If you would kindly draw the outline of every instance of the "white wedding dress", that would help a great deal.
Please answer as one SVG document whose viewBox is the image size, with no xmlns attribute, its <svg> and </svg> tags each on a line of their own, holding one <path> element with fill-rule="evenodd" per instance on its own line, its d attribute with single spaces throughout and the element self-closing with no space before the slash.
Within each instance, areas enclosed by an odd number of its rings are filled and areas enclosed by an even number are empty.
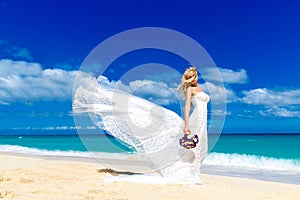
<svg viewBox="0 0 300 200">
<path fill-rule="evenodd" d="M 208 95 L 203 92 L 198 93 L 191 99 L 194 107 L 189 119 L 190 121 L 190 127 L 192 134 L 197 134 L 199 138 L 199 144 L 193 149 L 189 150 L 185 149 L 179 145 L 179 138 L 183 136 L 183 119 L 174 112 L 151 102 L 111 87 L 110 82 L 104 77 L 100 76 L 97 80 L 90 77 L 84 77 L 80 79 L 79 87 L 75 88 L 73 103 L 73 112 L 78 114 L 83 113 L 87 113 L 91 121 L 100 128 L 107 131 L 110 134 L 135 148 L 137 157 L 148 165 L 152 170 L 161 174 L 164 179 L 157 179 L 162 182 L 174 183 L 201 184 L 200 168 L 207 153 L 208 146 L 207 141 L 207 104 L 210 99 Z M 144 182 L 148 177 L 141 177 Z"/>
<path fill-rule="evenodd" d="M 193 102 L 194 107 L 193 111 L 189 118 L 190 127 L 192 134 L 197 134 L 199 138 L 199 142 L 196 147 L 190 150 L 186 150 L 178 160 L 171 165 L 161 170 L 162 175 L 170 179 L 175 182 L 189 183 L 196 184 L 200 184 L 202 183 L 200 175 L 200 169 L 203 162 L 207 154 L 208 147 L 207 132 L 207 104 L 210 99 L 208 95 L 202 91 L 197 93 L 192 99 L 192 104 Z"/>
</svg>

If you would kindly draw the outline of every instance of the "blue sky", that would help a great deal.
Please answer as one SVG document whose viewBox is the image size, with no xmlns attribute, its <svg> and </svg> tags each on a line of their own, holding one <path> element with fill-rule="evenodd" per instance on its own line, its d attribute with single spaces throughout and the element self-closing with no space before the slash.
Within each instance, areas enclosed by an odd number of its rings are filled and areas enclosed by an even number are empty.
<svg viewBox="0 0 300 200">
<path fill-rule="evenodd" d="M 213 59 L 222 74 L 227 91 L 227 112 L 225 124 L 223 131 L 227 133 L 259 133 L 263 132 L 294 133 L 300 133 L 300 86 L 299 73 L 300 61 L 299 57 L 300 49 L 300 3 L 296 1 L 174 1 L 52 1 L 45 0 L 28 3 L 28 1 L 0 0 L 0 129 L 34 130 L 38 129 L 53 130 L 60 130 L 75 129 L 72 114 L 72 90 L 76 73 L 87 54 L 102 41 L 115 34 L 129 29 L 149 26 L 169 28 L 183 33 L 194 39 L 203 46 Z M 153 61 L 161 61 L 160 52 L 156 52 L 154 60 L 144 57 L 123 59 L 121 63 L 116 61 L 115 66 L 132 66 Z M 164 63 L 174 65 L 181 73 L 186 66 L 166 62 Z M 109 80 L 121 75 L 115 70 L 111 75 L 107 74 Z M 166 102 L 164 106 L 168 107 Z"/>
</svg>

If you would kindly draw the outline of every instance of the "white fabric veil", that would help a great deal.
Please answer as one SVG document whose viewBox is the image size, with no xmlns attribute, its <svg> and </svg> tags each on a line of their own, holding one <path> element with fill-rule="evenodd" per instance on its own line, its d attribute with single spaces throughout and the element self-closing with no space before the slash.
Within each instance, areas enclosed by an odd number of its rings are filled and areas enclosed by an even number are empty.
<svg viewBox="0 0 300 200">
<path fill-rule="evenodd" d="M 153 170 L 157 171 L 177 161 L 185 151 L 178 143 L 179 138 L 182 134 L 183 119 L 174 112 L 144 99 L 138 97 L 113 88 L 106 82 L 98 78 L 98 80 L 87 75 L 86 78 L 81 78 L 80 86 L 75 89 L 73 101 L 73 113 L 88 113 L 94 124 L 106 131 L 113 136 L 130 145 L 136 149 L 139 159 L 147 163 Z"/>
</svg>

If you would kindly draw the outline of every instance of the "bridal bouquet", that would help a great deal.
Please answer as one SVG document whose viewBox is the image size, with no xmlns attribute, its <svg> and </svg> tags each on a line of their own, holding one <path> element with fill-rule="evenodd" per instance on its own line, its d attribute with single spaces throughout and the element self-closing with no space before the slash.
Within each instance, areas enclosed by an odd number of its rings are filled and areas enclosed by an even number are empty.
<svg viewBox="0 0 300 200">
<path fill-rule="evenodd" d="M 179 144 L 183 147 L 187 149 L 190 149 L 196 147 L 196 146 L 199 141 L 198 137 L 195 133 L 195 135 L 189 134 L 184 134 L 184 136 L 183 137 L 179 139 Z"/>
</svg>

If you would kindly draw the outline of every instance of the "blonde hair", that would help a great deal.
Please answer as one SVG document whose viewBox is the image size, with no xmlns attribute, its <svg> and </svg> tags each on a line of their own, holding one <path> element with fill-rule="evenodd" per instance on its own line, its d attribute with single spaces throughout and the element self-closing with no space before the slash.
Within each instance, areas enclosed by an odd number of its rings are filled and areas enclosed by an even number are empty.
<svg viewBox="0 0 300 200">
<path fill-rule="evenodd" d="M 177 90 L 182 89 L 184 93 L 185 91 L 186 93 L 186 89 L 190 86 L 192 85 L 190 84 L 196 80 L 198 80 L 198 75 L 197 70 L 195 66 L 190 66 L 192 67 L 187 68 L 183 74 L 182 77 L 182 81 L 178 88 L 177 89 Z M 190 77 L 188 77 L 189 72 L 193 71 L 193 75 Z"/>
</svg>

